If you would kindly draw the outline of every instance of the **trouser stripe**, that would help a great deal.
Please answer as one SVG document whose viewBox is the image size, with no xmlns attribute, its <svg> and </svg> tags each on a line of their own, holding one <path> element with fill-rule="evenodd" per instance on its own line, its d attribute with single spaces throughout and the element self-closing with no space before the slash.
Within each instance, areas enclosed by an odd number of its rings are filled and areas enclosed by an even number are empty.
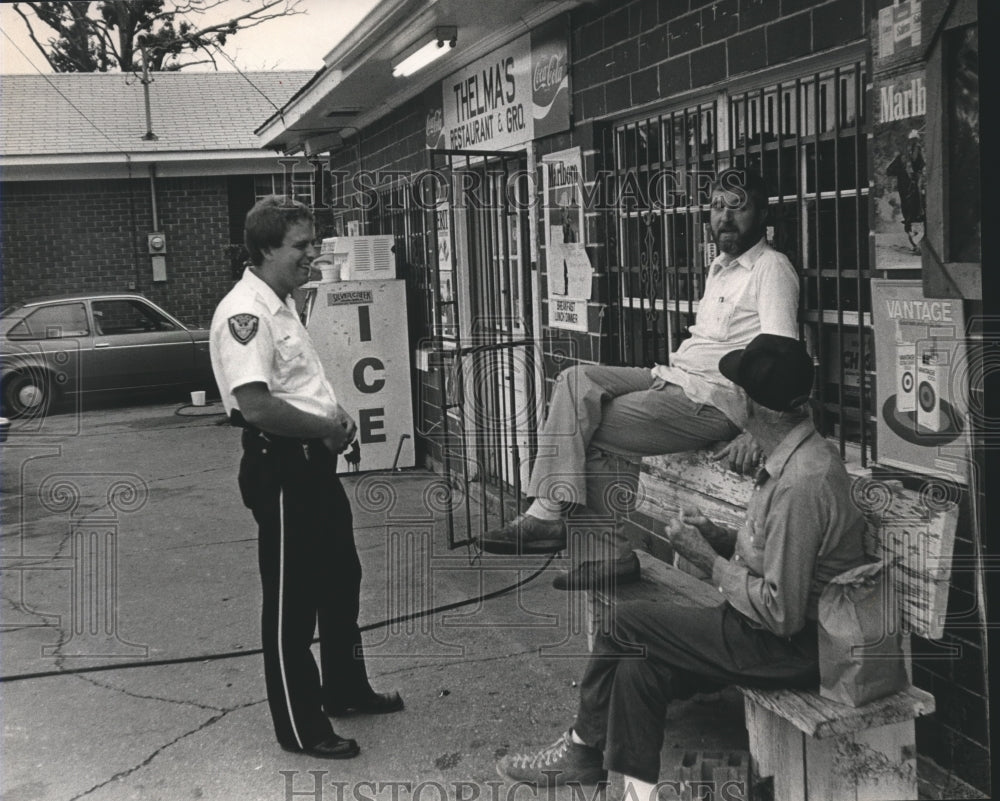
<svg viewBox="0 0 1000 801">
<path fill-rule="evenodd" d="M 290 696 L 289 684 L 285 665 L 283 631 L 284 618 L 285 544 L 284 488 L 279 493 L 279 568 L 278 607 L 277 635 L 278 639 L 277 650 L 282 683 L 290 724 L 297 743 L 300 748 L 305 747 L 297 728 L 295 720 L 295 715 Z"/>
</svg>

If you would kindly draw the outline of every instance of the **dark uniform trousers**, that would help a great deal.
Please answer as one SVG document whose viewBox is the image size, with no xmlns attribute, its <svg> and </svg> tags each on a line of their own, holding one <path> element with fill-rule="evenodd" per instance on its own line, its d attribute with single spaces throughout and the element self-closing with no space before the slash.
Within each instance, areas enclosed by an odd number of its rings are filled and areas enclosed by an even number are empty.
<svg viewBox="0 0 1000 801">
<path fill-rule="evenodd" d="M 727 603 L 707 609 L 653 601 L 625 601 L 614 606 L 602 624 L 581 683 L 579 709 L 573 729 L 588 744 L 604 750 L 604 767 L 650 783 L 657 783 L 667 707 L 671 700 L 688 698 L 699 692 L 711 692 L 733 684 L 763 687 L 815 687 L 819 682 L 815 623 L 809 623 L 795 636 L 785 639 L 757 626 Z"/>
<path fill-rule="evenodd" d="M 349 501 L 336 473 L 336 457 L 319 441 L 292 440 L 244 429 L 239 484 L 242 497 L 258 524 L 258 555 L 262 589 L 261 625 L 267 695 L 277 739 L 282 746 L 292 749 L 309 748 L 334 733 L 324 710 L 347 705 L 370 694 L 358 623 L 361 567 L 354 540 L 352 512 Z M 317 669 L 310 647 L 318 620 L 321 674 Z"/>
</svg>

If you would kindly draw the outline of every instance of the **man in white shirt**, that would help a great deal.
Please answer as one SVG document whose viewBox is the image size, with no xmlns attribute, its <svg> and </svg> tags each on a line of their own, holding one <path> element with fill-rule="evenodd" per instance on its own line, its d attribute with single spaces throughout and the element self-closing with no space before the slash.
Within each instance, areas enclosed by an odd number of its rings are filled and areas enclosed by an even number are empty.
<svg viewBox="0 0 1000 801">
<path fill-rule="evenodd" d="M 378 694 L 369 685 L 358 624 L 361 566 L 355 545 L 351 505 L 336 474 L 336 457 L 353 442 L 357 425 L 339 404 L 315 349 L 296 312 L 291 294 L 308 279 L 315 252 L 313 215 L 306 205 L 275 195 L 259 201 L 246 216 L 245 239 L 252 263 L 216 309 L 211 326 L 210 347 L 213 369 L 227 414 L 244 429 L 239 485 L 244 504 L 252 510 L 258 526 L 258 557 L 262 588 L 262 640 L 268 701 L 277 738 L 283 749 L 327 759 L 351 758 L 360 752 L 356 741 L 337 736 L 328 718 L 348 713 L 390 713 L 404 708 L 399 693 Z M 320 671 L 310 651 L 317 622 L 320 635 Z"/>
<path fill-rule="evenodd" d="M 562 371 L 556 381 L 527 490 L 534 500 L 525 514 L 481 537 L 480 546 L 487 552 L 513 554 L 548 553 L 562 550 L 567 544 L 565 516 L 574 503 L 603 514 L 628 511 L 637 486 L 637 457 L 699 449 L 724 440 L 730 443 L 717 454 L 741 472 L 753 469 L 761 451 L 748 434 L 738 436 L 744 424 L 745 395 L 718 371 L 719 360 L 726 352 L 746 346 L 760 332 L 797 339 L 798 278 L 789 260 L 765 241 L 769 193 L 761 175 L 748 170 L 728 169 L 719 174 L 711 188 L 710 227 L 720 253 L 710 266 L 691 335 L 672 355 L 670 364 L 646 368 L 580 364 Z M 612 525 L 612 536 L 601 545 L 604 558 L 584 561 L 552 582 L 557 589 L 582 590 L 639 580 L 639 563 L 627 539 Z"/>
</svg>

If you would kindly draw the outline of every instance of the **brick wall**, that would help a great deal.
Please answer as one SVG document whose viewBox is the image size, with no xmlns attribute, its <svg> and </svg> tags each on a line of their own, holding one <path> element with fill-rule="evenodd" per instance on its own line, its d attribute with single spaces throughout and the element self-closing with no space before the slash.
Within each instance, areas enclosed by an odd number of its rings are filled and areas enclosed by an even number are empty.
<svg viewBox="0 0 1000 801">
<path fill-rule="evenodd" d="M 970 519 L 967 493 L 963 494 L 961 511 L 954 548 L 954 564 L 949 594 L 944 637 L 939 642 L 913 638 L 913 683 L 935 695 L 937 712 L 932 716 L 916 720 L 917 753 L 931 759 L 963 781 L 988 794 L 991 775 L 987 672 L 986 639 L 982 622 L 983 610 L 976 584 L 977 549 L 973 539 L 977 535 Z"/>
<path fill-rule="evenodd" d="M 866 32 L 865 0 L 638 0 L 627 4 L 603 2 L 572 14 L 573 90 L 573 111 L 576 124 L 668 98 L 678 94 L 860 39 Z"/>
<path fill-rule="evenodd" d="M 425 122 L 426 108 L 421 98 L 415 98 L 348 139 L 346 147 L 330 156 L 329 167 L 334 175 L 345 174 L 349 177 L 339 185 L 335 197 L 335 212 L 343 212 L 345 220 L 361 219 L 362 215 L 358 207 L 361 200 L 351 184 L 351 177 L 359 171 L 397 170 L 415 173 L 427 168 L 429 163 L 425 143 Z M 388 187 L 388 183 L 381 183 L 376 189 Z"/>
<path fill-rule="evenodd" d="M 34 296 L 67 292 L 138 291 L 188 324 L 208 326 L 216 304 L 232 285 L 229 261 L 223 251 L 230 238 L 226 178 L 157 179 L 159 227 L 167 236 L 167 281 L 154 283 L 146 236 L 153 230 L 149 184 L 147 179 L 7 183 L 3 184 L 2 271 L 3 301 L 5 305 Z"/>
</svg>

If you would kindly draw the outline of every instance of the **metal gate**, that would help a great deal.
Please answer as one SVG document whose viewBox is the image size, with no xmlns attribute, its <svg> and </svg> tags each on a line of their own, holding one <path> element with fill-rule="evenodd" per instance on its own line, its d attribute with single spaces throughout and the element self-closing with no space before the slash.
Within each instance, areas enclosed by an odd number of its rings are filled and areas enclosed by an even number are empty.
<svg viewBox="0 0 1000 801">
<path fill-rule="evenodd" d="M 425 207 L 436 253 L 431 302 L 432 352 L 437 359 L 439 423 L 438 452 L 450 491 L 447 512 L 448 544 L 452 548 L 468 544 L 472 535 L 503 523 L 507 516 L 518 511 L 522 486 L 537 448 L 538 396 L 528 245 L 529 179 L 521 154 L 438 150 L 430 152 L 431 177 L 423 182 L 424 197 L 432 186 L 433 198 Z M 456 539 L 456 515 L 460 515 L 470 538 Z"/>
</svg>

